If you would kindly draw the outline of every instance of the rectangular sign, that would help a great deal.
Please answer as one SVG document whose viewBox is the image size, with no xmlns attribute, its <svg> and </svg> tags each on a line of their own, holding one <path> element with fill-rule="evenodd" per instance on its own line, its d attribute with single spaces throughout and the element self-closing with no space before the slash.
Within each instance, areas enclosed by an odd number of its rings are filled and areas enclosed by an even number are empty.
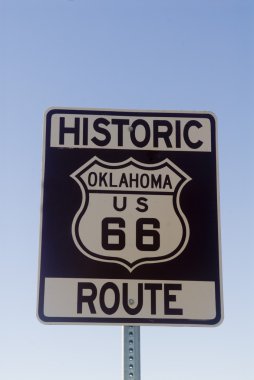
<svg viewBox="0 0 254 380">
<path fill-rule="evenodd" d="M 118 324 L 217 325 L 222 319 L 222 307 L 219 211 L 216 122 L 213 114 L 205 112 L 143 111 L 130 111 L 91 109 L 49 109 L 45 116 L 42 202 L 38 315 L 41 321 L 48 323 L 95 323 Z"/>
<path fill-rule="evenodd" d="M 145 322 L 147 318 L 151 319 L 155 316 L 161 320 L 173 317 L 178 320 L 195 319 L 203 319 L 207 320 L 215 318 L 216 314 L 215 301 L 215 287 L 213 282 L 205 281 L 159 281 L 149 280 L 148 282 L 137 280 L 122 280 L 102 279 L 86 279 L 46 278 L 45 287 L 45 303 L 44 308 L 47 315 L 53 317 L 57 315 L 65 318 L 70 316 L 81 320 L 84 315 L 88 318 L 99 320 L 102 315 L 106 318 L 111 318 L 113 313 L 115 318 L 122 318 L 129 319 L 131 313 L 135 322 L 135 317 L 138 313 L 138 319 Z M 142 299 L 135 307 L 130 300 L 135 300 L 139 289 L 142 293 Z M 125 296 L 124 287 L 128 290 L 128 298 Z"/>
</svg>

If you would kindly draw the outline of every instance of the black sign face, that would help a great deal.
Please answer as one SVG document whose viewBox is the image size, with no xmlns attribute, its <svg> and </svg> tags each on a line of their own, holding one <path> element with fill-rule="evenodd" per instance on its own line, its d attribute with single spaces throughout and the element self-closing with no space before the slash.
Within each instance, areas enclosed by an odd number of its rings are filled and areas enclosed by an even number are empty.
<svg viewBox="0 0 254 380">
<path fill-rule="evenodd" d="M 156 111 L 128 111 L 69 109 L 50 109 L 45 116 L 44 147 L 44 163 L 41 226 L 41 251 L 38 312 L 40 320 L 47 323 L 89 323 L 135 325 L 149 324 L 186 325 L 217 325 L 222 317 L 218 190 L 216 124 L 214 116 L 209 113 Z"/>
</svg>

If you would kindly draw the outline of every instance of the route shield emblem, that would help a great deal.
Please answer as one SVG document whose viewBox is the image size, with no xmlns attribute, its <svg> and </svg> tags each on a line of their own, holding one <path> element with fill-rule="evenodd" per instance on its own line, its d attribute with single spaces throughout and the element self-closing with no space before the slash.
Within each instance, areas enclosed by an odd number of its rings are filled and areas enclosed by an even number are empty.
<svg viewBox="0 0 254 380">
<path fill-rule="evenodd" d="M 131 158 L 119 163 L 112 163 L 106 162 L 94 156 L 70 176 L 80 185 L 82 196 L 81 205 L 73 220 L 72 229 L 72 236 L 76 246 L 83 254 L 95 260 L 118 263 L 131 271 L 139 265 L 172 260 L 183 252 L 189 240 L 189 224 L 180 206 L 180 194 L 183 187 L 192 179 L 168 159 L 155 164 L 145 164 Z"/>
</svg>

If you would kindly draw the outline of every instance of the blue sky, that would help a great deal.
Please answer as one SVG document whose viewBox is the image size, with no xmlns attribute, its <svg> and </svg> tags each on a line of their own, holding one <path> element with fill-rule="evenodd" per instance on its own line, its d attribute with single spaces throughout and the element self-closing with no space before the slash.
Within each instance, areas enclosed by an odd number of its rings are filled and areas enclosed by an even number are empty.
<svg viewBox="0 0 254 380">
<path fill-rule="evenodd" d="M 141 341 L 142 379 L 207 380 L 225 380 L 252 379 L 254 374 L 253 293 L 254 288 L 253 275 L 253 169 L 254 43 L 254 6 L 252 1 L 238 0 L 119 1 L 51 0 L 0 0 L 0 35 L 1 57 L 0 63 L 1 135 L 1 243 L 1 279 L 0 294 L 1 300 L 0 349 L 2 361 L 0 375 L 4 380 L 57 379 L 81 378 L 118 380 L 121 373 L 121 326 L 48 326 L 40 324 L 36 316 L 42 150 L 42 128 L 44 111 L 50 106 L 159 110 L 206 110 L 214 112 L 218 119 L 222 252 L 225 319 L 221 326 L 214 328 L 141 327 Z"/>
</svg>

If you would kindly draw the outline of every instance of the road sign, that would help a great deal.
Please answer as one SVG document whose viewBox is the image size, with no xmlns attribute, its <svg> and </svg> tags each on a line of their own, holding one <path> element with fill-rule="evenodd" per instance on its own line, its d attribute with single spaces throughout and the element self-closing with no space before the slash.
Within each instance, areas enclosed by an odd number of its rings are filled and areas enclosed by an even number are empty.
<svg viewBox="0 0 254 380">
<path fill-rule="evenodd" d="M 41 245 L 38 312 L 40 320 L 47 323 L 95 323 L 128 325 L 155 324 L 182 325 L 217 325 L 222 319 L 219 216 L 216 121 L 212 114 L 205 112 L 130 111 L 91 109 L 60 109 L 49 109 L 45 116 L 41 229 Z"/>
</svg>

